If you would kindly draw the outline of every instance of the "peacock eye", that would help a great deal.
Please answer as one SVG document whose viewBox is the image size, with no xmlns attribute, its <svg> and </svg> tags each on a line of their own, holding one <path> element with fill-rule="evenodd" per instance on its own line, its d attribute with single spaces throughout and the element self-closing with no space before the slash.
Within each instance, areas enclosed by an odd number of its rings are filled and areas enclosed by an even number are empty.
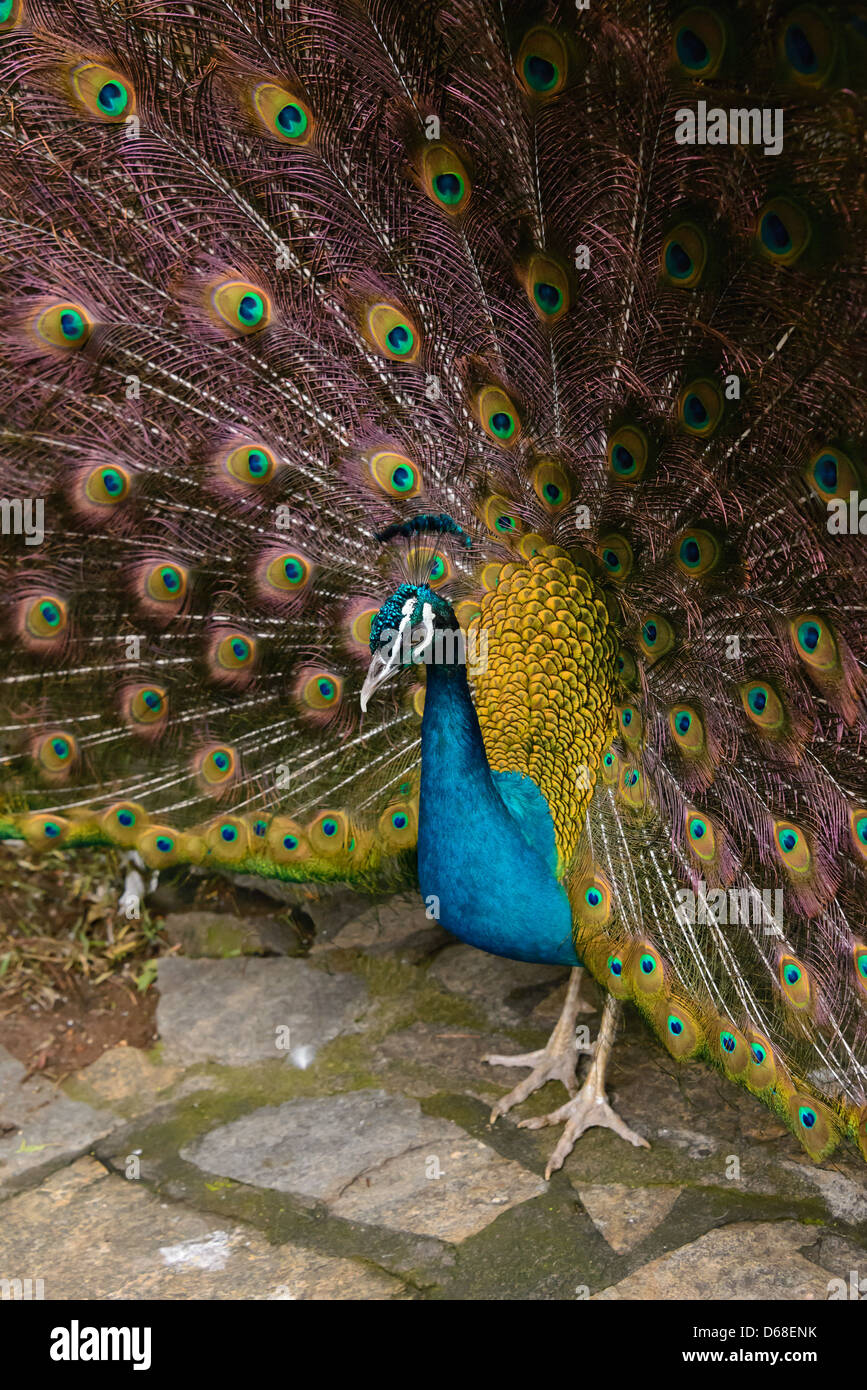
<svg viewBox="0 0 867 1390">
<path fill-rule="evenodd" d="M 850 812 L 850 829 L 854 848 L 862 859 L 867 860 L 867 808 L 857 807 Z"/>
<path fill-rule="evenodd" d="M 788 871 L 797 875 L 805 875 L 811 870 L 812 857 L 809 845 L 802 831 L 790 822 L 781 821 L 774 824 L 774 835 L 779 854 Z"/>
<path fill-rule="evenodd" d="M 723 61 L 727 44 L 726 28 L 723 19 L 706 6 L 695 6 L 680 14 L 674 29 L 672 42 L 674 61 L 688 76 L 704 78 L 716 75 Z"/>
<path fill-rule="evenodd" d="M 709 818 L 696 811 L 689 811 L 686 816 L 687 841 L 690 849 L 701 861 L 706 862 L 712 861 L 716 854 L 716 837 L 713 825 Z"/>
<path fill-rule="evenodd" d="M 525 287 L 529 297 L 540 318 L 549 321 L 557 320 L 568 309 L 570 302 L 569 282 L 562 266 L 551 257 L 536 253 L 530 260 L 525 279 Z"/>
<path fill-rule="evenodd" d="M 233 779 L 237 764 L 236 754 L 229 745 L 216 745 L 201 750 L 194 759 L 195 771 L 200 780 L 210 788 L 224 785 Z"/>
<path fill-rule="evenodd" d="M 645 656 L 654 661 L 665 655 L 673 648 L 675 641 L 674 629 L 664 616 L 658 613 L 651 613 L 646 615 L 642 625 L 639 640 L 639 644 Z"/>
<path fill-rule="evenodd" d="M 127 80 L 103 65 L 86 61 L 76 66 L 71 75 L 73 94 L 83 108 L 98 119 L 108 122 L 120 122 L 135 111 L 135 91 Z"/>
<path fill-rule="evenodd" d="M 798 260 L 811 240 L 811 224 L 806 212 L 790 199 L 777 197 L 764 204 L 759 213 L 757 221 L 757 242 L 760 252 L 769 260 L 779 265 L 790 266 Z"/>
<path fill-rule="evenodd" d="M 235 633 L 227 635 L 218 641 L 212 653 L 219 672 L 239 674 L 251 670 L 256 660 L 257 651 L 255 642 L 241 633 Z"/>
<path fill-rule="evenodd" d="M 515 407 L 503 391 L 495 387 L 486 387 L 477 396 L 477 409 L 480 422 L 488 435 L 498 443 L 512 445 L 520 435 L 520 423 Z"/>
<path fill-rule="evenodd" d="M 716 429 L 723 415 L 723 396 L 716 384 L 705 377 L 687 384 L 680 392 L 677 404 L 677 413 L 681 425 L 688 433 L 702 437 L 708 436 Z"/>
<path fill-rule="evenodd" d="M 33 751 L 36 760 L 43 774 L 46 774 L 49 780 L 65 780 L 78 758 L 78 749 L 75 739 L 65 732 L 55 731 L 38 741 Z"/>
<path fill-rule="evenodd" d="M 527 33 L 520 46 L 515 65 L 518 76 L 526 92 L 532 96 L 548 99 L 558 94 L 565 85 L 568 68 L 567 52 L 563 41 L 555 31 L 545 26 L 538 26 Z"/>
<path fill-rule="evenodd" d="M 686 755 L 699 755 L 705 748 L 704 726 L 697 712 L 689 707 L 680 706 L 669 712 L 669 726 L 676 743 Z"/>
<path fill-rule="evenodd" d="M 751 722 L 764 731 L 773 733 L 782 730 L 785 724 L 785 710 L 776 692 L 768 682 L 750 682 L 740 687 L 740 694 L 744 709 Z"/>
<path fill-rule="evenodd" d="M 21 0 L 0 0 L 0 32 L 8 31 L 16 27 L 20 23 L 21 15 Z"/>
<path fill-rule="evenodd" d="M 710 573 L 718 566 L 721 556 L 721 548 L 715 537 L 709 532 L 703 529 L 692 529 L 682 534 L 675 542 L 674 551 L 675 564 L 682 573 L 698 578 L 702 578 Z"/>
<path fill-rule="evenodd" d="M 25 620 L 28 632 L 33 636 L 39 638 L 52 638 L 66 628 L 66 609 L 62 601 L 52 596 L 48 596 L 40 599 L 28 607 Z"/>
<path fill-rule="evenodd" d="M 223 466 L 226 473 L 236 482 L 255 487 L 261 486 L 269 481 L 274 475 L 276 464 L 273 455 L 259 444 L 235 447 L 224 457 Z"/>
<path fill-rule="evenodd" d="M 115 466 L 104 466 L 93 469 L 87 476 L 84 486 L 85 494 L 89 500 L 101 506 L 115 506 L 128 496 L 130 488 L 130 476 L 126 471 Z"/>
<path fill-rule="evenodd" d="M 858 480 L 853 463 L 848 455 L 836 447 L 826 447 L 813 455 L 803 475 L 807 483 L 823 502 L 841 498 L 848 501 L 851 492 L 858 489 Z"/>
<path fill-rule="evenodd" d="M 93 327 L 93 322 L 82 306 L 72 302 L 59 302 L 48 306 L 38 313 L 33 323 L 33 330 L 38 338 L 45 344 L 51 347 L 67 350 L 74 350 L 84 346 L 91 334 Z"/>
<path fill-rule="evenodd" d="M 440 208 L 452 215 L 462 212 L 470 198 L 471 184 L 467 171 L 459 156 L 444 143 L 428 144 L 422 155 L 422 179 L 424 187 L 429 196 Z"/>
<path fill-rule="evenodd" d="M 694 223 L 685 222 L 677 225 L 668 233 L 663 242 L 660 267 L 663 278 L 671 285 L 680 288 L 692 288 L 701 280 L 707 261 L 707 243 L 704 234 Z"/>
<path fill-rule="evenodd" d="M 532 472 L 532 482 L 536 495 L 548 512 L 557 512 L 567 505 L 571 498 L 571 486 L 565 471 L 553 460 L 544 460 L 536 465 Z"/>
<path fill-rule="evenodd" d="M 389 451 L 379 451 L 369 457 L 367 464 L 372 480 L 385 495 L 408 497 L 415 496 L 421 491 L 422 479 L 420 470 L 408 457 Z"/>
<path fill-rule="evenodd" d="M 369 308 L 366 317 L 366 330 L 368 338 L 381 353 L 392 360 L 399 361 L 413 361 L 417 357 L 420 344 L 418 332 L 404 312 L 393 305 L 380 301 Z"/>
<path fill-rule="evenodd" d="M 813 5 L 799 7 L 788 15 L 779 33 L 778 50 L 782 62 L 798 85 L 817 88 L 825 83 L 833 68 L 837 51 L 837 32 L 835 26 Z"/>
<path fill-rule="evenodd" d="M 641 477 L 645 469 L 649 453 L 647 437 L 643 430 L 637 426 L 627 425 L 616 430 L 609 438 L 607 446 L 607 455 L 609 470 L 617 478 L 626 482 L 635 482 Z"/>
<path fill-rule="evenodd" d="M 254 110 L 259 119 L 269 132 L 283 142 L 302 145 L 307 144 L 313 133 L 314 123 L 309 107 L 302 100 L 287 89 L 270 82 L 261 82 L 253 89 L 252 96 Z"/>
<path fill-rule="evenodd" d="M 126 703 L 126 714 L 131 723 L 142 725 L 152 725 L 164 720 L 168 711 L 168 702 L 165 689 L 144 686 L 136 688 L 129 693 Z"/>
<path fill-rule="evenodd" d="M 146 573 L 144 585 L 146 596 L 160 603 L 177 603 L 184 598 L 187 587 L 187 572 L 181 567 L 172 563 L 164 563 L 155 566 Z"/>
<path fill-rule="evenodd" d="M 789 625 L 790 634 L 796 653 L 807 666 L 818 672 L 832 672 L 838 669 L 840 664 L 836 640 L 829 624 L 821 616 L 810 614 L 802 614 L 795 618 Z"/>
<path fill-rule="evenodd" d="M 219 283 L 211 291 L 211 303 L 219 319 L 229 328 L 244 335 L 255 332 L 267 326 L 271 317 L 271 301 L 264 291 L 246 281 L 234 280 Z"/>
</svg>

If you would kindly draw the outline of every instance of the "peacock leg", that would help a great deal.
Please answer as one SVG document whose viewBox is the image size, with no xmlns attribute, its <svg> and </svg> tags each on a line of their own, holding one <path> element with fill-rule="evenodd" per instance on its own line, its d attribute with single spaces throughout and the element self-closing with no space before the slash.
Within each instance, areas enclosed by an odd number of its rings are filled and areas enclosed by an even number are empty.
<svg viewBox="0 0 867 1390">
<path fill-rule="evenodd" d="M 616 1033 L 617 1024 L 621 1008 L 620 1002 L 609 996 L 606 1000 L 599 1032 L 593 1051 L 593 1060 L 581 1090 L 559 1108 L 547 1115 L 521 1121 L 519 1126 L 534 1129 L 565 1122 L 565 1128 L 549 1160 L 545 1175 L 546 1179 L 562 1165 L 578 1138 L 588 1129 L 595 1126 L 609 1128 L 636 1147 L 650 1147 L 649 1143 L 625 1124 L 609 1105 L 605 1093 L 605 1073 Z"/>
<path fill-rule="evenodd" d="M 578 1013 L 588 1011 L 588 1006 L 580 997 L 580 986 L 583 973 L 583 967 L 574 967 L 571 973 L 565 1002 L 559 1019 L 544 1049 L 512 1056 L 488 1055 L 482 1059 L 492 1065 L 505 1066 L 525 1066 L 531 1068 L 530 1074 L 509 1093 L 496 1102 L 491 1113 L 491 1123 L 551 1080 L 560 1080 L 572 1097 L 577 1094 L 576 1068 L 579 1053 L 592 1053 L 594 1047 L 578 1043 L 576 1036 L 576 1020 Z"/>
</svg>

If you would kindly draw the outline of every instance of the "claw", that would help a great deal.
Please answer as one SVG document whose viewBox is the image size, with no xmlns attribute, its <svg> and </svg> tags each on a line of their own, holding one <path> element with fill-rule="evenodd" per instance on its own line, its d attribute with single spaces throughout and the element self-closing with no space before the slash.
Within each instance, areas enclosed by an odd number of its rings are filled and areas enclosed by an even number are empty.
<svg viewBox="0 0 867 1390">
<path fill-rule="evenodd" d="M 579 1053 L 593 1053 L 593 1047 L 578 1043 L 575 1034 L 575 1020 L 578 1012 L 583 1011 L 579 993 L 582 970 L 578 966 L 572 972 L 562 1013 L 545 1048 L 533 1052 L 510 1056 L 489 1053 L 482 1059 L 488 1064 L 500 1066 L 522 1066 L 530 1068 L 530 1075 L 517 1084 L 513 1090 L 496 1102 L 492 1109 L 490 1119 L 491 1124 L 551 1080 L 559 1080 L 571 1096 L 577 1095 L 576 1069 Z"/>
</svg>

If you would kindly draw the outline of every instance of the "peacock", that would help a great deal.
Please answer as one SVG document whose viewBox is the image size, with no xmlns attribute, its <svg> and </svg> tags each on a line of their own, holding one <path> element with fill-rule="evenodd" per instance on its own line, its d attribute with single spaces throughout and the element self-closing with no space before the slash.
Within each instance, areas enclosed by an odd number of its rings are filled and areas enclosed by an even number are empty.
<svg viewBox="0 0 867 1390">
<path fill-rule="evenodd" d="M 568 1101 L 525 1125 L 563 1125 L 549 1175 L 590 1125 L 645 1144 L 608 1103 L 604 1078 L 624 1001 L 644 1016 L 649 1045 L 713 1068 L 772 1108 L 818 1162 L 846 1140 L 867 1156 L 867 663 L 864 129 L 867 11 L 862 5 L 743 0 L 711 5 L 604 0 L 0 0 L 2 87 L 2 622 L 0 835 L 33 848 L 106 845 L 137 854 L 152 871 L 180 865 L 381 892 L 417 884 L 430 916 L 465 943 L 508 958 L 573 967 L 563 1014 L 544 1050 L 491 1060 L 529 1073 L 493 1110 L 492 1121 L 556 1078 Z M 582 970 L 601 986 L 605 1002 L 586 1077 L 579 1085 L 576 1024 Z"/>
</svg>

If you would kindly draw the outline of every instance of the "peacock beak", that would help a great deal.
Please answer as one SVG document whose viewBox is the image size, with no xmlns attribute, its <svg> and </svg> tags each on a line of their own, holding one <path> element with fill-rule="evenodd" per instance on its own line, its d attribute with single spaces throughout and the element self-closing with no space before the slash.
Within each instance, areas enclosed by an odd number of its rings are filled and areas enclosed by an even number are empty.
<svg viewBox="0 0 867 1390">
<path fill-rule="evenodd" d="M 390 646 L 374 653 L 360 694 L 360 704 L 362 712 L 366 712 L 369 700 L 374 691 L 386 681 L 400 668 L 401 641 L 399 633 Z"/>
</svg>

